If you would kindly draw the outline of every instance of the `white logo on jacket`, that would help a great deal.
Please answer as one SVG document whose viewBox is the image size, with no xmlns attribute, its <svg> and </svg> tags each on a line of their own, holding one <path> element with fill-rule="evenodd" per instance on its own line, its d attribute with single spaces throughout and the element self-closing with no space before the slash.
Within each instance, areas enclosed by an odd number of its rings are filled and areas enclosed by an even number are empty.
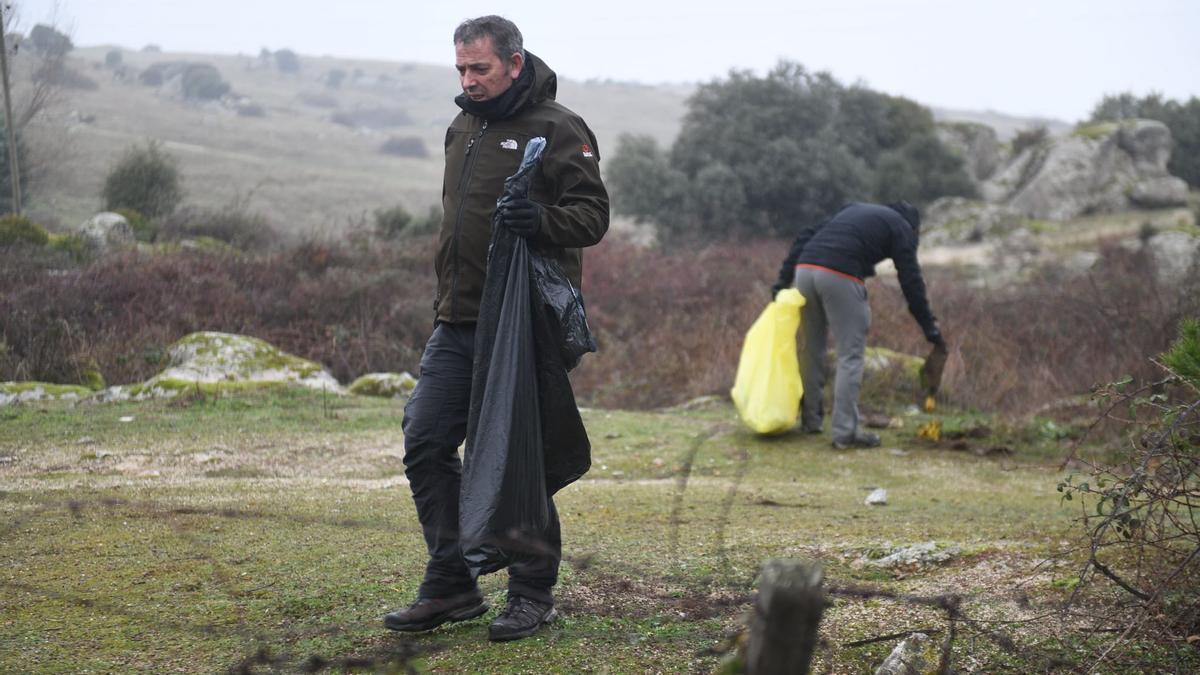
<svg viewBox="0 0 1200 675">
<path fill-rule="evenodd" d="M 509 150 L 518 150 L 518 142 L 514 139 L 506 139 L 500 142 L 500 146 L 502 149 Z"/>
</svg>

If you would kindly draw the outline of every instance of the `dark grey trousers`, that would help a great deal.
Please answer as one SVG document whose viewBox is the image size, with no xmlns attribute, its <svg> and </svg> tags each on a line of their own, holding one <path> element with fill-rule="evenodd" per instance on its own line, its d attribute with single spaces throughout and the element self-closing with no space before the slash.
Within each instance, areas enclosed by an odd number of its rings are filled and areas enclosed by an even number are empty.
<svg viewBox="0 0 1200 675">
<path fill-rule="evenodd" d="M 801 409 L 802 427 L 807 430 L 820 430 L 823 418 L 822 389 L 825 381 L 824 362 L 827 332 L 832 331 L 836 346 L 837 362 L 834 385 L 832 439 L 838 442 L 851 442 L 859 429 L 859 411 L 857 403 L 863 377 L 866 337 L 871 317 L 865 284 L 831 272 L 800 267 L 796 269 L 795 286 L 806 300 L 802 313 L 803 346 L 801 350 L 801 375 L 804 392 Z"/>
<path fill-rule="evenodd" d="M 404 463 L 429 554 L 425 577 L 419 591 L 421 598 L 441 598 L 470 591 L 476 586 L 462 558 L 459 542 L 459 505 L 462 465 L 457 449 L 465 439 L 471 391 L 475 325 L 439 323 L 427 343 L 421 360 L 419 381 L 406 405 L 403 423 L 405 450 Z M 552 501 L 545 553 L 518 560 L 509 566 L 508 593 L 552 603 L 551 589 L 556 584 L 561 551 L 561 540 L 558 517 Z"/>
</svg>

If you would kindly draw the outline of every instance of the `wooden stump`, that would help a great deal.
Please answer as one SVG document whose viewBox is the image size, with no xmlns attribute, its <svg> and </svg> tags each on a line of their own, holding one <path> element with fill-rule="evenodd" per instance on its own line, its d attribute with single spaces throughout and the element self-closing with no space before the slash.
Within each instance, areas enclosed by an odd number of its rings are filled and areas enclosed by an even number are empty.
<svg viewBox="0 0 1200 675">
<path fill-rule="evenodd" d="M 808 673 L 817 643 L 818 628 L 827 602 L 822 586 L 823 570 L 817 563 L 792 560 L 777 559 L 766 562 L 759 576 L 759 592 L 755 604 L 745 651 L 745 671 L 751 675 L 783 673 Z"/>
</svg>

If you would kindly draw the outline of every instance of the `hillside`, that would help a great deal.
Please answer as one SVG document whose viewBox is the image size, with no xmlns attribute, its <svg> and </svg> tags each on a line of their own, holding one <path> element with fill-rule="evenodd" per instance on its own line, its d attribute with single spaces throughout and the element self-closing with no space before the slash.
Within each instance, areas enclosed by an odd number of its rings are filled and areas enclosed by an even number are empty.
<svg viewBox="0 0 1200 675">
<path fill-rule="evenodd" d="M 32 196 L 29 211 L 43 220 L 74 226 L 101 207 L 99 195 L 105 173 L 129 145 L 157 138 L 181 163 L 189 203 L 217 207 L 240 198 L 269 217 L 282 230 L 293 232 L 336 230 L 378 208 L 400 204 L 419 214 L 437 202 L 441 183 L 441 150 L 446 125 L 456 110 L 451 100 L 458 90 L 453 68 L 425 65 L 303 57 L 300 73 L 285 74 L 256 57 L 122 51 L 122 62 L 129 75 L 123 79 L 103 64 L 110 47 L 91 47 L 73 51 L 70 66 L 96 82 L 95 90 L 69 89 L 56 115 L 56 124 L 67 127 L 68 146 Z M 620 132 L 648 134 L 668 143 L 679 125 L 688 88 L 657 88 L 625 83 L 560 80 L 558 99 L 579 112 L 593 127 L 602 150 L 613 147 Z M 237 94 L 249 99 L 243 107 L 260 107 L 262 116 L 246 116 L 217 103 L 189 103 L 168 94 L 169 87 L 145 86 L 136 75 L 156 62 L 185 61 L 213 64 Z M 430 156 L 423 158 L 396 157 L 380 153 L 380 146 L 391 136 L 420 138 Z M 350 115 L 363 112 L 393 116 L 397 125 L 373 129 L 354 128 L 332 121 L 339 112 Z M 336 69 L 348 75 L 336 90 L 323 80 Z"/>
<path fill-rule="evenodd" d="M 459 91 L 451 66 L 300 56 L 301 71 L 288 75 L 258 56 L 143 52 L 98 45 L 73 51 L 69 66 L 95 82 L 95 89 L 70 89 L 41 131 L 42 143 L 57 148 L 47 173 L 31 192 L 28 209 L 39 220 L 73 227 L 101 207 L 99 194 L 105 173 L 129 145 L 157 138 L 181 162 L 189 203 L 216 208 L 238 200 L 267 215 L 278 228 L 293 233 L 337 231 L 378 209 L 400 204 L 417 214 L 437 203 L 441 180 L 440 148 L 446 125 L 456 110 L 450 99 Z M 560 79 L 558 99 L 584 116 L 595 131 L 602 151 L 612 152 L 620 133 L 648 134 L 667 146 L 678 131 L 693 85 L 645 85 L 624 82 Z M 180 61 L 212 64 L 231 86 L 248 116 L 220 103 L 191 104 L 170 93 L 170 86 L 153 87 L 140 83 L 138 75 L 154 64 Z M 994 125 L 1002 139 L 1039 122 L 1000 114 L 938 109 L 937 119 L 978 121 Z M 428 157 L 398 157 L 380 152 L 381 145 L 390 137 L 418 138 L 428 153 Z M 394 126 L 352 127 L 334 122 L 337 115 L 391 117 Z M 119 50 L 125 75 L 104 65 L 107 54 Z M 339 70 L 346 76 L 336 88 L 328 85 L 329 74 Z"/>
</svg>

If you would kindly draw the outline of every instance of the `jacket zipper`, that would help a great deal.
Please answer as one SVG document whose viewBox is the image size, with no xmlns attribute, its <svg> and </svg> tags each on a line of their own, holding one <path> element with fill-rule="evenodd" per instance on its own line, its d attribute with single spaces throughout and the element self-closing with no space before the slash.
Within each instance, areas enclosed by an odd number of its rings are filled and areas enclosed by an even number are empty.
<svg viewBox="0 0 1200 675">
<path fill-rule="evenodd" d="M 452 249 L 452 255 L 454 271 L 451 281 L 450 293 L 451 297 L 450 319 L 453 324 L 457 319 L 457 285 L 460 269 L 460 263 L 458 250 L 465 199 L 463 193 L 464 188 L 469 184 L 469 180 L 479 153 L 472 155 L 472 151 L 477 141 L 481 139 L 488 126 L 488 121 L 483 119 L 481 129 L 468 140 L 465 152 L 466 161 L 457 187 L 459 200 L 456 216 Z"/>
</svg>

